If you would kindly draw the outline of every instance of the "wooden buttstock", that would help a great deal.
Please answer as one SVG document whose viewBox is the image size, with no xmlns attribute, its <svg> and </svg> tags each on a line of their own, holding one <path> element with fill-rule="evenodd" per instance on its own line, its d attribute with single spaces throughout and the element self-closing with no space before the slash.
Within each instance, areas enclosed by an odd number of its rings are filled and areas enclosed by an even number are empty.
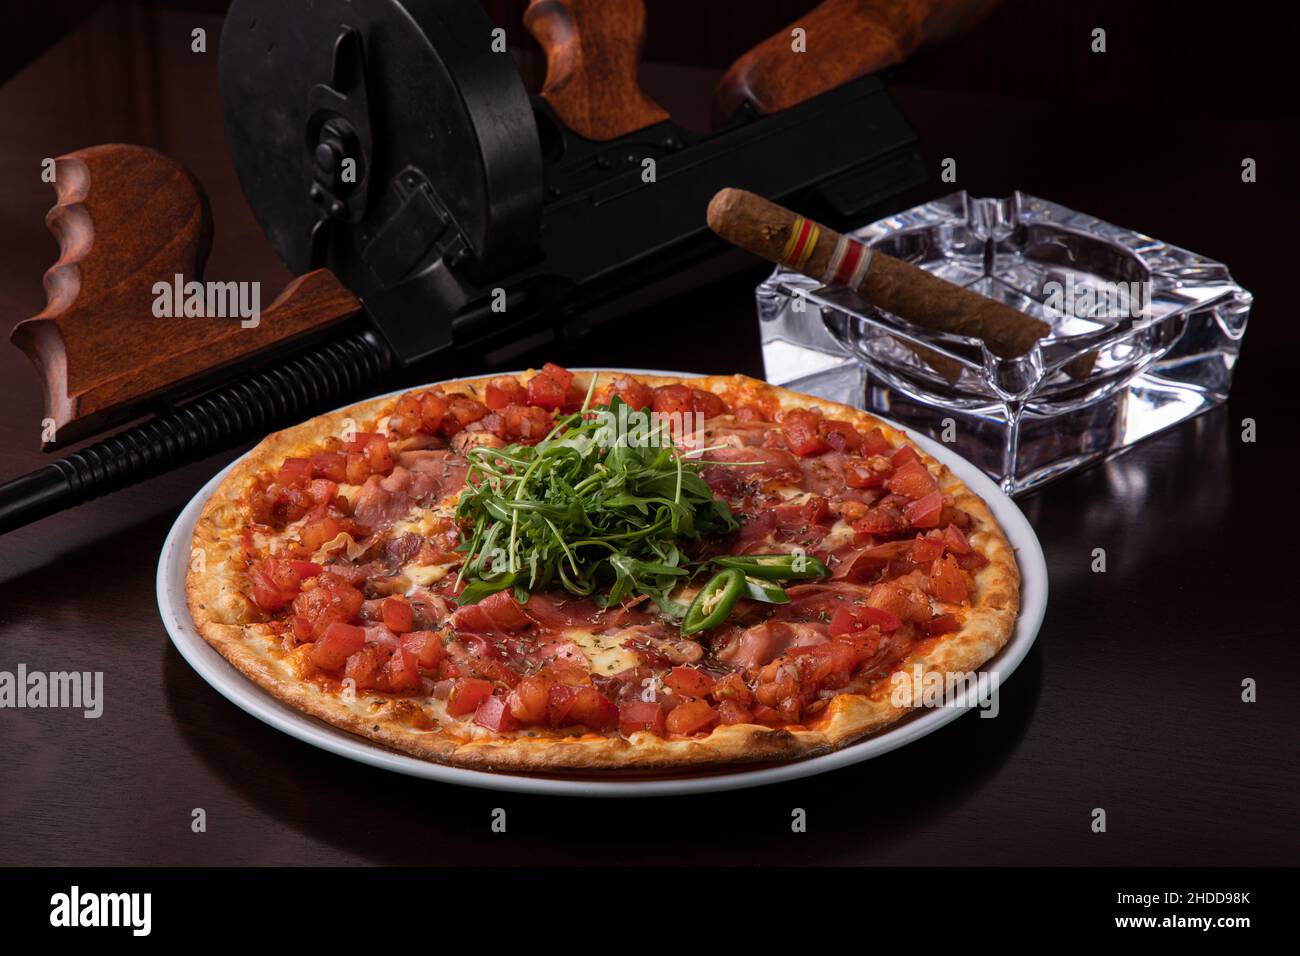
<svg viewBox="0 0 1300 956">
<path fill-rule="evenodd" d="M 900 63 L 922 46 L 943 41 L 972 27 L 998 4 L 999 0 L 825 0 L 806 15 L 738 58 L 721 80 L 713 98 L 712 119 L 715 127 L 725 124 L 747 102 L 760 113 L 773 113 L 803 102 L 854 79 Z M 804 50 L 795 50 L 794 29 L 803 29 Z"/>
<path fill-rule="evenodd" d="M 244 328 L 239 317 L 156 317 L 157 284 L 200 281 L 213 235 L 210 212 L 204 190 L 188 171 L 152 150 L 130 145 L 101 145 L 59 157 L 55 164 L 56 203 L 45 219 L 59 243 L 61 256 L 45 275 L 46 309 L 14 326 L 10 340 L 30 356 L 44 384 L 46 415 L 54 424 L 54 437 L 43 440 L 46 449 L 71 443 L 137 414 L 144 402 L 225 366 L 329 326 L 359 312 L 360 304 L 327 269 L 293 280 L 271 304 L 261 308 L 258 325 Z"/>
<path fill-rule="evenodd" d="M 532 0 L 524 16 L 525 25 L 541 45 L 547 56 L 547 72 L 541 95 L 569 129 L 590 140 L 607 141 L 668 119 L 668 114 L 641 90 L 638 80 L 638 68 L 645 35 L 646 11 L 642 0 Z"/>
</svg>

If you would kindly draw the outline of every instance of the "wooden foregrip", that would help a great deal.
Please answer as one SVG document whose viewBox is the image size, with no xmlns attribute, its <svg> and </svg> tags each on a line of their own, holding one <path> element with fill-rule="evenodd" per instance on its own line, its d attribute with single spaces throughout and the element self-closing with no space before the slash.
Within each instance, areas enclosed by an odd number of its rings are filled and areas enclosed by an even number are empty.
<svg viewBox="0 0 1300 956">
<path fill-rule="evenodd" d="M 1022 356 L 1050 331 L 1049 325 L 1001 303 L 945 281 L 917 267 L 879 252 L 754 194 L 738 189 L 725 189 L 716 194 L 708 208 L 708 224 L 713 231 L 731 243 L 829 285 L 853 287 L 867 302 L 920 327 L 982 339 L 993 353 L 1006 359 Z"/>
<path fill-rule="evenodd" d="M 159 317 L 155 310 L 163 283 L 174 293 L 178 274 L 183 284 L 200 281 L 213 234 L 209 207 L 201 186 L 186 170 L 152 150 L 126 145 L 103 145 L 71 153 L 56 160 L 54 186 L 58 200 L 45 219 L 60 245 L 60 257 L 44 276 L 48 304 L 42 312 L 15 325 L 10 339 L 32 359 L 44 383 L 46 415 L 53 423 L 56 437 L 43 441 L 48 448 L 78 440 L 122 419 L 128 410 L 186 380 L 339 321 L 358 312 L 361 304 L 325 269 L 294 280 L 273 302 L 261 306 L 257 325 L 239 315 L 211 315 L 207 302 L 231 302 L 232 285 L 204 298 L 205 308 L 186 315 L 181 301 L 172 301 L 174 317 Z M 252 292 L 245 283 L 244 303 L 251 304 Z"/>
<path fill-rule="evenodd" d="M 760 113 L 774 113 L 828 91 L 858 77 L 898 64 L 925 44 L 941 42 L 972 27 L 998 4 L 999 0 L 825 0 L 806 15 L 740 57 L 726 73 L 715 92 L 711 111 L 715 127 L 724 124 L 746 102 Z M 801 48 L 793 31 L 802 29 Z"/>
<path fill-rule="evenodd" d="M 607 141 L 667 119 L 669 115 L 640 89 L 637 70 L 645 37 L 646 12 L 642 0 L 532 0 L 524 16 L 524 23 L 546 52 L 547 72 L 541 95 L 570 130 L 590 140 Z"/>
</svg>

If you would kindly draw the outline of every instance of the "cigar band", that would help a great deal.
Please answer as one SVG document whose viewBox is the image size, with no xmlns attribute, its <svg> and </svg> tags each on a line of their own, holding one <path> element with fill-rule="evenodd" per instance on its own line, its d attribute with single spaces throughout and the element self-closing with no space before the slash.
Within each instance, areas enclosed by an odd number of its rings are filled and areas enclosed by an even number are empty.
<svg viewBox="0 0 1300 956">
<path fill-rule="evenodd" d="M 865 278 L 871 263 L 873 251 L 870 247 L 847 236 L 840 236 L 827 268 L 823 276 L 823 283 L 833 286 L 845 286 L 856 290 Z"/>
<path fill-rule="evenodd" d="M 820 228 L 816 223 L 801 216 L 797 216 L 791 226 L 790 235 L 781 254 L 781 262 L 801 273 L 811 256 L 820 236 Z"/>
</svg>

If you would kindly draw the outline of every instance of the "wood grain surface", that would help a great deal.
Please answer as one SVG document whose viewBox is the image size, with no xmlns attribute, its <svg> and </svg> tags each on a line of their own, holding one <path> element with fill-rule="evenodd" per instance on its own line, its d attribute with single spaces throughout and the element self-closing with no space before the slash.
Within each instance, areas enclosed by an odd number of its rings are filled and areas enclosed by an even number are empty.
<svg viewBox="0 0 1300 956">
<path fill-rule="evenodd" d="M 189 171 L 155 150 L 127 144 L 92 146 L 57 158 L 53 164 L 56 201 L 44 221 L 59 243 L 59 260 L 45 272 L 46 307 L 12 329 L 11 341 L 29 355 L 45 387 L 46 413 L 62 445 L 95 433 L 108 422 L 127 420 L 140 402 L 186 380 L 323 329 L 359 312 L 361 303 L 325 269 L 294 280 L 262 308 L 260 283 L 219 283 L 214 297 L 201 285 L 214 227 L 205 190 Z M 157 307 L 161 288 L 170 304 L 160 316 Z M 193 295 L 201 305 L 190 315 L 186 301 Z"/>
<path fill-rule="evenodd" d="M 954 188 L 937 182 L 940 158 L 958 157 L 959 185 L 990 196 L 1021 188 L 1223 260 L 1257 299 L 1230 405 L 1021 501 L 1045 549 L 1052 589 L 1038 645 L 1003 688 L 998 719 L 965 716 L 916 744 L 843 771 L 767 789 L 638 804 L 523 797 L 448 787 L 386 774 L 313 749 L 250 718 L 205 684 L 169 645 L 153 598 L 158 552 L 175 516 L 203 482 L 235 455 L 221 455 L 0 538 L 0 669 L 103 670 L 106 707 L 97 721 L 68 710 L 0 710 L 5 779 L 0 789 L 0 863 L 347 864 L 717 863 L 754 867 L 778 864 L 1291 864 L 1296 856 L 1300 660 L 1290 605 L 1295 571 L 1275 550 L 1288 509 L 1283 494 L 1300 448 L 1291 356 L 1300 349 L 1288 268 L 1297 194 L 1284 171 L 1300 145 L 1290 117 L 1238 112 L 1166 114 L 1138 149 L 1110 150 L 1117 119 L 1112 109 L 1076 107 L 1069 124 L 1031 88 L 1016 97 L 912 86 L 904 67 L 892 94 L 918 130 L 937 178 L 900 201 L 910 205 Z M 286 276 L 245 210 L 216 125 L 215 63 L 187 53 L 194 13 L 153 14 L 139 58 L 118 60 L 142 14 L 111 11 L 0 88 L 0 112 L 12 130 L 0 155 L 0 305 L 12 321 L 39 311 L 53 243 L 40 222 L 51 201 L 38 161 L 94 142 L 140 140 L 194 167 L 208 187 L 219 226 L 209 272 L 282 286 Z M 752 288 L 768 269 L 761 267 L 526 360 L 762 373 Z M 35 449 L 43 403 L 25 356 L 0 347 L 0 475 L 15 476 L 48 460 Z M 1155 75 L 1130 77 L 1138 104 L 1166 80 Z M 1240 182 L 1241 156 L 1259 161 L 1259 182 Z M 1258 703 L 1241 702 L 1241 680 L 1258 680 Z M 808 833 L 791 833 L 792 809 L 808 811 Z M 1108 833 L 1090 831 L 1093 808 L 1107 809 Z M 507 810 L 509 833 L 491 833 L 492 811 Z M 1243 418 L 1257 421 L 1258 442 L 1240 441 Z M 1077 36 L 1045 33 L 1039 43 L 1067 47 Z M 1106 574 L 1089 570 L 1096 547 L 1108 553 Z M 207 811 L 207 833 L 191 831 L 193 809 Z M 1080 149 L 1080 129 L 1100 132 Z"/>
<path fill-rule="evenodd" d="M 590 140 L 608 141 L 669 118 L 667 113 L 642 91 L 637 77 L 646 26 L 646 11 L 643 0 L 533 0 L 524 16 L 524 23 L 546 53 L 547 69 L 541 95 L 570 129 Z"/>
</svg>

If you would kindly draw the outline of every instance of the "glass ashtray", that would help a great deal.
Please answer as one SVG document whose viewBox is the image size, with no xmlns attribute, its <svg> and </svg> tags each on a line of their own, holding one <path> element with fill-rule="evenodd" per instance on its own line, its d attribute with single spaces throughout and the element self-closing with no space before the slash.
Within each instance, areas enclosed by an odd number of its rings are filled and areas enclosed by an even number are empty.
<svg viewBox="0 0 1300 956">
<path fill-rule="evenodd" d="M 980 340 L 921 328 L 867 304 L 856 294 L 778 267 L 756 290 L 766 377 L 771 383 L 866 409 L 945 442 L 990 475 L 1009 493 L 1021 493 L 1225 402 L 1253 297 L 1234 282 L 1224 264 L 1022 192 L 1005 199 L 971 197 L 960 191 L 868 225 L 852 234 L 873 247 L 1047 322 L 1052 331 L 1021 358 L 999 358 Z"/>
</svg>

